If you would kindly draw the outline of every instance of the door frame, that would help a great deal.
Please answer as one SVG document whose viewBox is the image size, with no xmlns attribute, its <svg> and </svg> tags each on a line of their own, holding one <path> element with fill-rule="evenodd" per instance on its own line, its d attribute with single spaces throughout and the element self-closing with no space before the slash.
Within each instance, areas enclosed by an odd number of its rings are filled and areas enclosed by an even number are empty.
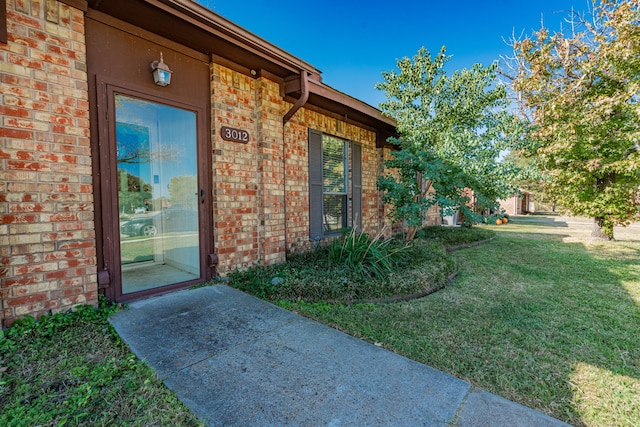
<svg viewBox="0 0 640 427">
<path fill-rule="evenodd" d="M 100 211 L 96 225 L 96 231 L 100 230 L 102 245 L 97 249 L 102 250 L 103 268 L 98 274 L 98 281 L 109 282 L 105 288 L 105 294 L 111 301 L 126 302 L 190 287 L 210 280 L 214 274 L 209 255 L 213 253 L 213 206 L 211 150 L 209 123 L 208 105 L 198 105 L 185 98 L 169 94 L 160 94 L 156 91 L 151 92 L 147 89 L 115 80 L 96 77 L 97 96 L 99 175 L 100 194 L 95 202 L 96 206 Z M 117 198 L 118 191 L 117 184 L 116 144 L 115 137 L 115 94 L 121 94 L 194 112 L 196 116 L 196 128 L 198 180 L 198 191 L 204 190 L 204 197 L 198 205 L 200 277 L 197 279 L 131 293 L 122 294 L 122 285 L 119 218 Z"/>
</svg>

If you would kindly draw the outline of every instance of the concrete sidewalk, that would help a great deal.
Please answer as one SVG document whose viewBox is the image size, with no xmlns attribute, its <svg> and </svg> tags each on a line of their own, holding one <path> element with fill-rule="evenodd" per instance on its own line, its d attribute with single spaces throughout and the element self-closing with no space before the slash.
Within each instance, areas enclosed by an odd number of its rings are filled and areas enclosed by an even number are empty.
<svg viewBox="0 0 640 427">
<path fill-rule="evenodd" d="M 226 286 L 218 285 L 164 295 L 133 303 L 129 309 L 116 314 L 110 322 L 136 355 L 150 364 L 164 382 L 202 421 L 211 426 L 542 426 L 568 426 L 560 421 L 482 390 L 473 389 L 469 383 L 360 340 Z"/>
</svg>

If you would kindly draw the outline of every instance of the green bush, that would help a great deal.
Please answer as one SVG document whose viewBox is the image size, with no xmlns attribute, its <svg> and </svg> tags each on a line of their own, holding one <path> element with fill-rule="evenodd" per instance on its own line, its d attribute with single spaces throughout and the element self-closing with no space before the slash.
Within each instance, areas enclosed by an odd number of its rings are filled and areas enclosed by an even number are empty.
<svg viewBox="0 0 640 427">
<path fill-rule="evenodd" d="M 417 238 L 422 239 L 428 239 L 435 240 L 441 243 L 446 247 L 454 246 L 479 241 L 485 240 L 495 237 L 495 231 L 481 227 L 473 227 L 469 228 L 465 227 L 455 227 L 429 226 L 420 230 L 416 235 Z"/>
<path fill-rule="evenodd" d="M 271 301 L 342 302 L 351 302 L 424 293 L 444 286 L 448 277 L 455 269 L 453 261 L 448 257 L 442 244 L 434 240 L 419 239 L 405 247 L 399 240 L 393 240 L 387 243 L 389 250 L 402 249 L 394 259 L 391 271 L 382 277 L 372 277 L 362 273 L 359 268 L 352 268 L 341 262 L 330 262 L 330 253 L 333 249 L 339 254 L 341 249 L 337 242 L 335 248 L 323 247 L 311 252 L 290 255 L 284 264 L 268 266 L 257 266 L 243 272 L 237 271 L 229 275 L 231 285 L 238 289 Z"/>
</svg>

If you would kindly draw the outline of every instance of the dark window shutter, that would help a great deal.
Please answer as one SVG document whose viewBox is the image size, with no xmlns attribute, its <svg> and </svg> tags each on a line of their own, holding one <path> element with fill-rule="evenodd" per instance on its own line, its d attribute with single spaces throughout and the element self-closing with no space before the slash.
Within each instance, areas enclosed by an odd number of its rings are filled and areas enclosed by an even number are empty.
<svg viewBox="0 0 640 427">
<path fill-rule="evenodd" d="M 322 156 L 322 133 L 315 130 L 309 129 L 309 147 L 308 151 L 309 167 L 309 216 L 310 240 L 323 237 L 323 195 Z"/>
<path fill-rule="evenodd" d="M 357 144 L 352 144 L 352 211 L 354 224 L 357 231 L 361 231 L 363 223 L 362 216 L 362 146 Z"/>
</svg>

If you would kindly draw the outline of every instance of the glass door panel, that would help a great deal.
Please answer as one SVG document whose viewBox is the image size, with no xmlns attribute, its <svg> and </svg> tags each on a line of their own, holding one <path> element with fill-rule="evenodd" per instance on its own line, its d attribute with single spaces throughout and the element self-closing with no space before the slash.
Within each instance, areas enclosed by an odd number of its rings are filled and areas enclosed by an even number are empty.
<svg viewBox="0 0 640 427">
<path fill-rule="evenodd" d="M 198 207 L 197 133 L 195 112 L 116 93 L 115 98 L 118 207 L 120 226 L 120 244 L 122 295 L 200 278 L 200 243 Z"/>
</svg>

